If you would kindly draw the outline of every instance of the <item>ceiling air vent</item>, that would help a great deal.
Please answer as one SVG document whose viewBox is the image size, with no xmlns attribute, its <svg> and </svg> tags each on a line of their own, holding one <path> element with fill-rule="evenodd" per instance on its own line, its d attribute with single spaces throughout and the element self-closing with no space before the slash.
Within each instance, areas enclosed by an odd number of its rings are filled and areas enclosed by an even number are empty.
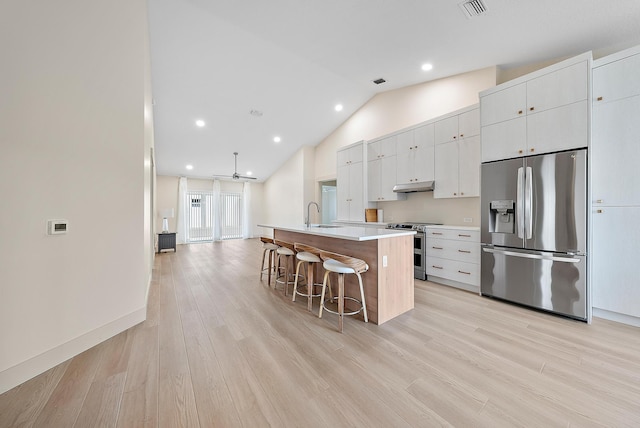
<svg viewBox="0 0 640 428">
<path fill-rule="evenodd" d="M 374 83 L 378 85 L 386 82 L 386 80 L 382 78 L 378 78 L 380 79 L 373 80 L 373 84 Z"/>
<path fill-rule="evenodd" d="M 465 14 L 466 18 L 473 18 L 478 16 L 486 12 L 487 8 L 481 0 L 470 0 L 458 4 Z"/>
</svg>

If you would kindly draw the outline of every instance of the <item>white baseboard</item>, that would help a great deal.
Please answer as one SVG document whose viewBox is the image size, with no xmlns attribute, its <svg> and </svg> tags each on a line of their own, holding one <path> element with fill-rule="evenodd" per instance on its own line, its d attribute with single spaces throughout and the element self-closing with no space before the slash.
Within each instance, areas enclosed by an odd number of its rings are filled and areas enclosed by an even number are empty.
<svg viewBox="0 0 640 428">
<path fill-rule="evenodd" d="M 593 317 L 603 318 L 608 320 L 630 325 L 637 327 L 640 327 L 640 318 L 615 312 L 609 311 L 602 309 L 593 307 L 592 312 Z"/>
<path fill-rule="evenodd" d="M 74 339 L 7 369 L 0 373 L 0 394 L 5 392 L 42 373 L 106 340 L 138 324 L 146 319 L 146 306 L 96 329 L 82 335 Z"/>
</svg>

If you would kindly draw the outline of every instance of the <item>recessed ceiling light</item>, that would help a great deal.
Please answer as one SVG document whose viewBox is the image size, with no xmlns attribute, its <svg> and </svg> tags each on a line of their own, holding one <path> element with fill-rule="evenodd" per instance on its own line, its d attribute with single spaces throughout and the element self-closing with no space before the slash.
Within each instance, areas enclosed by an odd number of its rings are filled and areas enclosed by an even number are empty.
<svg viewBox="0 0 640 428">
<path fill-rule="evenodd" d="M 339 112 L 343 110 L 343 106 L 342 104 L 338 104 L 334 107 L 335 111 Z"/>
<path fill-rule="evenodd" d="M 251 115 L 255 117 L 261 117 L 263 114 L 263 112 L 259 110 L 253 109 L 251 110 L 250 111 L 250 115 Z"/>
<path fill-rule="evenodd" d="M 195 121 L 195 124 L 199 127 L 203 127 L 205 126 L 205 122 L 206 121 L 202 120 L 199 119 Z"/>
<path fill-rule="evenodd" d="M 245 173 L 249 176 L 252 176 L 252 172 L 251 171 L 247 171 L 247 173 Z"/>
<path fill-rule="evenodd" d="M 277 136 L 276 135 L 273 139 L 274 142 L 276 143 L 280 143 L 281 141 L 281 137 Z"/>
<path fill-rule="evenodd" d="M 186 165 L 186 169 L 188 170 L 192 170 L 194 168 L 193 165 L 189 164 L 190 165 Z"/>
<path fill-rule="evenodd" d="M 423 71 L 429 71 L 433 69 L 433 65 L 428 63 L 426 63 L 422 65 L 421 68 Z"/>
</svg>

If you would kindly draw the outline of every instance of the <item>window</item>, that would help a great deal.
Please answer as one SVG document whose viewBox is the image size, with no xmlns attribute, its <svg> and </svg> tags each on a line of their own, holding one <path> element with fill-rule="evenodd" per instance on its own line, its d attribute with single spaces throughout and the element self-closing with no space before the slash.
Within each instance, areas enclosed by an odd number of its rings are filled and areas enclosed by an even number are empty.
<svg viewBox="0 0 640 428">
<path fill-rule="evenodd" d="M 213 196 L 212 192 L 194 191 L 188 191 L 186 196 L 187 200 L 188 213 L 186 221 L 187 236 L 186 237 L 186 242 L 200 242 L 213 240 L 213 226 L 214 222 L 213 207 Z"/>
<path fill-rule="evenodd" d="M 188 191 L 186 195 L 187 200 L 186 203 L 188 214 L 186 220 L 186 242 L 190 243 L 199 242 L 214 241 L 214 226 L 216 221 L 214 207 L 213 192 L 203 191 Z M 231 239 L 242 239 L 243 235 L 243 213 L 242 208 L 243 200 L 242 193 L 220 192 L 220 200 L 218 218 L 220 229 L 220 239 L 224 240 Z"/>
<path fill-rule="evenodd" d="M 220 239 L 242 239 L 242 234 L 243 217 L 242 214 L 242 193 L 230 193 L 222 192 L 220 195 Z"/>
</svg>

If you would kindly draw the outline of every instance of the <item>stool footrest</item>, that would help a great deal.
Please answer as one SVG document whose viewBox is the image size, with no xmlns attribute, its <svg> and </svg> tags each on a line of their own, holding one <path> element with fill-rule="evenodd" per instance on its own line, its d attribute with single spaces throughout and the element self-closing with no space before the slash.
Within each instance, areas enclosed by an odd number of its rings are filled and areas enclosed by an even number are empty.
<svg viewBox="0 0 640 428">
<path fill-rule="evenodd" d="M 310 294 L 304 293 L 296 289 L 295 292 L 295 294 L 300 296 L 309 297 L 309 295 Z M 313 297 L 321 297 L 321 293 L 317 293 L 319 294 L 311 294 L 310 296 Z M 322 284 L 315 284 L 312 286 L 322 286 Z"/>
<path fill-rule="evenodd" d="M 344 296 L 344 300 L 348 300 L 356 302 L 360 305 L 360 309 L 356 311 L 348 312 L 343 312 L 342 316 L 346 315 L 348 316 L 355 315 L 363 311 L 364 306 L 363 306 L 361 301 L 355 298 L 347 296 Z M 322 303 L 324 310 L 331 313 L 340 315 L 339 312 L 328 308 L 325 304 L 327 302 L 331 301 L 332 299 L 325 299 Z M 337 298 L 335 298 L 332 300 L 337 300 Z"/>
</svg>

